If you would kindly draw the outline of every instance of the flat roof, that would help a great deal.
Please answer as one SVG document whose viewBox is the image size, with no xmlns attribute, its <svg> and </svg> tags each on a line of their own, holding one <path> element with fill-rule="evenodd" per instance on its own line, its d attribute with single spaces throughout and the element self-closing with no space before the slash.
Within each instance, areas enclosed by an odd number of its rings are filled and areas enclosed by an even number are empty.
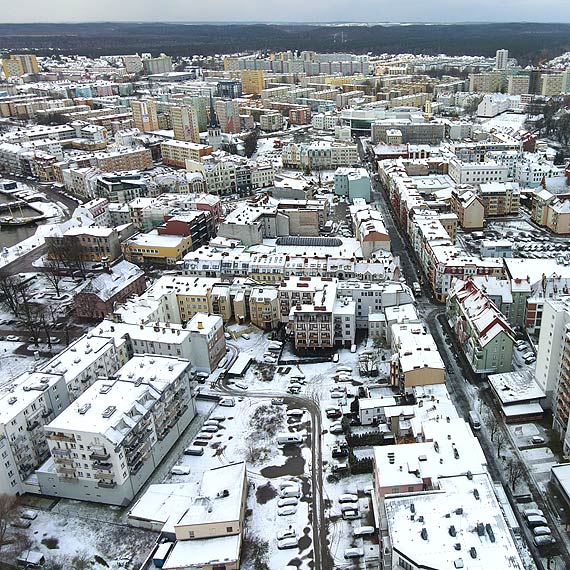
<svg viewBox="0 0 570 570">
<path fill-rule="evenodd" d="M 505 373 L 489 375 L 488 379 L 496 395 L 502 404 L 506 405 L 518 403 L 524 403 L 530 400 L 542 399 L 546 397 L 545 393 L 536 381 L 533 374 L 525 369 Z"/>
<path fill-rule="evenodd" d="M 174 547 L 171 551 L 163 566 L 163 570 L 179 570 L 182 568 L 198 568 L 228 564 L 239 560 L 241 545 L 241 534 L 222 537 L 192 540 L 177 541 Z"/>
<path fill-rule="evenodd" d="M 523 570 L 523 565 L 497 499 L 491 479 L 487 473 L 470 476 L 463 475 L 440 479 L 440 491 L 409 494 L 384 499 L 391 547 L 402 557 L 423 568 L 479 570 L 486 568 L 497 570 Z"/>
</svg>

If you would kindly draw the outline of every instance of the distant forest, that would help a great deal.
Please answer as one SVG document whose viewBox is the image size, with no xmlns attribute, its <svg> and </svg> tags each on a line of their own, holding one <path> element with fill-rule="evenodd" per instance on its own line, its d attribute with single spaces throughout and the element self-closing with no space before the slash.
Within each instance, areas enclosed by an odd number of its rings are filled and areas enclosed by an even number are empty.
<svg viewBox="0 0 570 570">
<path fill-rule="evenodd" d="M 207 55 L 217 53 L 230 53 L 254 50 L 269 50 L 276 51 L 292 49 L 326 52 L 343 51 L 357 53 L 412 53 L 493 56 L 497 48 L 505 48 L 524 65 L 544 61 L 570 50 L 570 24 L 509 23 L 505 24 L 453 24 L 390 26 L 362 26 L 239 24 L 120 23 L 88 23 L 83 24 L 0 24 L 0 51 L 30 49 L 41 55 L 55 53 L 94 56 L 105 54 L 124 54 L 138 52 L 166 53 L 175 56 Z"/>
</svg>

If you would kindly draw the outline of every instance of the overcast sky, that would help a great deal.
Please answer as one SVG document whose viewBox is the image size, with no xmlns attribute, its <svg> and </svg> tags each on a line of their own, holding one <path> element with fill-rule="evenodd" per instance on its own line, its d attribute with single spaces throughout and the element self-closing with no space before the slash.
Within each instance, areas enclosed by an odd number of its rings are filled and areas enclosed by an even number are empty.
<svg viewBox="0 0 570 570">
<path fill-rule="evenodd" d="M 570 22 L 569 0 L 334 0 L 216 0 L 208 2 L 203 0 L 15 0 L 2 7 L 1 22 L 126 21 L 183 21 L 187 22 L 214 21 L 264 21 L 313 22 L 336 21 L 365 22 L 431 22 L 496 21 Z"/>
</svg>

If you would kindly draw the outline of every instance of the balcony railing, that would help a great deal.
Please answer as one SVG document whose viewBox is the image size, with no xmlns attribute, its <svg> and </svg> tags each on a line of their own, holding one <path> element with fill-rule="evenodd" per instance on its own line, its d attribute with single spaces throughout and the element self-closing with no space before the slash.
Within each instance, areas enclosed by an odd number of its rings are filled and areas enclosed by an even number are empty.
<svg viewBox="0 0 570 570">
<path fill-rule="evenodd" d="M 102 450 L 100 451 L 96 450 L 92 450 L 89 456 L 89 459 L 93 461 L 93 460 L 97 460 L 104 461 L 110 458 L 110 456 L 108 452 Z"/>
</svg>

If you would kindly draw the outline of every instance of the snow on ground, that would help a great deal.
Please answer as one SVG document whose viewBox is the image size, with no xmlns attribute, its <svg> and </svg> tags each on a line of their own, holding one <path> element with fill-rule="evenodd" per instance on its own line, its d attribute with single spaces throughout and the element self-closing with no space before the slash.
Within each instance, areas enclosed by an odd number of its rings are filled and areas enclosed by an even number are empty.
<svg viewBox="0 0 570 570">
<path fill-rule="evenodd" d="M 31 548 L 42 552 L 47 559 L 57 559 L 62 562 L 64 568 L 72 568 L 71 560 L 74 556 L 83 555 L 93 562 L 88 567 L 97 570 L 124 570 L 134 570 L 139 568 L 156 539 L 157 534 L 128 527 L 125 523 L 102 524 L 93 517 L 93 512 L 89 518 L 83 518 L 81 509 L 71 509 L 59 514 L 56 509 L 48 512 L 37 510 L 38 517 L 32 522 L 29 535 L 32 540 Z M 100 505 L 100 511 L 109 510 L 106 506 Z"/>
<path fill-rule="evenodd" d="M 527 114 L 511 113 L 506 112 L 484 121 L 481 125 L 484 131 L 489 131 L 494 128 L 502 128 L 506 127 L 516 129 L 522 129 L 527 118 Z"/>
</svg>

